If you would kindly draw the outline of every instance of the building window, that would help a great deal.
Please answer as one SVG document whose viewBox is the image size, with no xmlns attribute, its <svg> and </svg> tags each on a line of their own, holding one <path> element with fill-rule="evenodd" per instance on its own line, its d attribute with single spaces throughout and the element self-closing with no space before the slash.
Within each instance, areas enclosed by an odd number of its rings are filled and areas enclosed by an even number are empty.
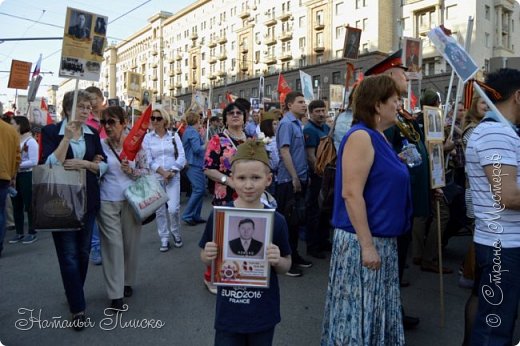
<svg viewBox="0 0 520 346">
<path fill-rule="evenodd" d="M 189 62 L 187 58 L 185 60 L 185 66 L 189 66 Z"/>
<path fill-rule="evenodd" d="M 363 31 L 367 30 L 368 26 L 368 18 L 364 18 L 363 21 L 362 29 Z"/>
<path fill-rule="evenodd" d="M 321 32 L 317 33 L 316 34 L 316 47 L 324 47 L 323 42 L 323 33 Z"/>
<path fill-rule="evenodd" d="M 344 8 L 343 4 L 345 3 L 341 2 L 339 3 L 337 3 L 335 7 L 335 14 L 336 16 L 344 14 L 343 13 Z"/>
<path fill-rule="evenodd" d="M 359 20 L 358 19 L 355 23 L 355 27 L 357 28 L 361 28 L 360 25 L 361 25 L 361 21 Z"/>
<path fill-rule="evenodd" d="M 258 63 L 260 62 L 260 51 L 255 51 L 255 61 L 253 62 Z"/>
<path fill-rule="evenodd" d="M 256 87 L 252 88 L 252 97 L 256 97 L 260 96 L 258 94 L 258 89 L 259 88 Z"/>
<path fill-rule="evenodd" d="M 458 5 L 453 5 L 451 6 L 447 6 L 446 8 L 445 15 L 447 20 L 452 20 L 456 18 L 456 12 L 457 8 L 455 7 Z"/>
<path fill-rule="evenodd" d="M 320 87 L 321 82 L 321 78 L 318 74 L 318 76 L 313 76 L 313 87 L 316 88 Z"/>
<path fill-rule="evenodd" d="M 436 26 L 436 16 L 435 9 L 430 9 L 430 10 L 420 13 L 419 12 L 416 16 L 417 24 L 416 24 L 419 29 L 419 32 L 424 34 L 434 27 Z"/>
<path fill-rule="evenodd" d="M 201 71 L 201 75 L 204 76 L 205 76 L 205 68 L 202 68 Z"/>
<path fill-rule="evenodd" d="M 489 33 L 485 33 L 485 45 L 488 49 L 490 46 L 490 35 Z"/>
<path fill-rule="evenodd" d="M 341 49 L 337 50 L 336 50 L 335 54 L 335 58 L 338 59 L 342 58 L 343 54 L 343 50 Z"/>
<path fill-rule="evenodd" d="M 485 6 L 485 18 L 486 20 L 490 20 L 490 6 L 486 5 Z"/>
<path fill-rule="evenodd" d="M 340 39 L 343 35 L 343 32 L 344 26 L 339 26 L 337 27 L 336 28 L 336 39 Z"/>
<path fill-rule="evenodd" d="M 490 62 L 490 60 L 489 59 L 485 59 L 484 62 L 484 68 L 485 72 L 489 72 Z"/>
<path fill-rule="evenodd" d="M 341 72 L 337 71 L 338 72 L 333 72 L 332 75 L 332 84 L 341 84 L 340 80 L 341 76 Z"/>
<path fill-rule="evenodd" d="M 300 50 L 306 49 L 305 48 L 305 37 L 301 37 L 300 39 L 299 37 L 299 46 Z"/>
<path fill-rule="evenodd" d="M 302 90 L 301 85 L 301 79 L 296 79 L 296 91 L 300 91 Z"/>
<path fill-rule="evenodd" d="M 204 51 L 201 55 L 201 60 L 204 61 L 205 59 L 205 55 Z"/>
<path fill-rule="evenodd" d="M 305 16 L 301 16 L 300 18 L 299 16 L 299 28 L 303 28 L 305 25 Z"/>
<path fill-rule="evenodd" d="M 303 57 L 299 59 L 298 64 L 299 62 L 299 67 L 305 67 L 307 65 L 306 62 L 306 57 Z"/>
<path fill-rule="evenodd" d="M 265 87 L 265 95 L 272 95 L 272 88 L 271 84 L 267 84 Z"/>
<path fill-rule="evenodd" d="M 317 55 L 316 58 L 316 63 L 319 64 L 323 63 L 323 55 L 321 54 L 319 55 Z"/>
<path fill-rule="evenodd" d="M 316 24 L 319 25 L 323 25 L 323 10 L 322 12 L 321 10 L 316 12 Z"/>
</svg>

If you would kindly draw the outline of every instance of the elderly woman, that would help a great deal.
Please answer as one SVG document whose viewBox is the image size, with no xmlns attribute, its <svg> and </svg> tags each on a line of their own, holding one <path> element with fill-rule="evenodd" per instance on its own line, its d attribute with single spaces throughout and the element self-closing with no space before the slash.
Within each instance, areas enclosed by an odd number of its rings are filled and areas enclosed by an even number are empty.
<svg viewBox="0 0 520 346">
<path fill-rule="evenodd" d="M 201 126 L 200 121 L 200 116 L 196 113 L 190 112 L 184 116 L 188 125 L 182 137 L 182 141 L 185 152 L 186 159 L 189 166 L 186 174 L 191 184 L 191 194 L 188 202 L 182 216 L 182 220 L 189 225 L 193 226 L 197 224 L 207 222 L 201 216 L 201 212 L 206 183 L 206 179 L 203 171 L 205 147 L 203 139 L 199 132 Z"/>
<path fill-rule="evenodd" d="M 399 90 L 392 78 L 382 75 L 367 78 L 361 82 L 355 93 L 353 103 L 354 124 L 342 140 L 338 154 L 333 215 L 333 224 L 335 228 L 334 241 L 322 333 L 321 345 L 404 345 L 404 339 L 399 288 L 396 237 L 404 233 L 408 228 L 411 217 L 411 203 L 409 174 L 406 165 L 402 163 L 382 133 L 395 123 L 399 99 Z"/>
<path fill-rule="evenodd" d="M 130 205 L 126 200 L 124 194 L 125 189 L 131 185 L 138 176 L 148 173 L 144 152 L 139 153 L 135 162 L 121 161 L 120 156 L 125 138 L 124 131 L 126 124 L 126 113 L 120 106 L 112 106 L 102 110 L 100 122 L 108 137 L 101 142 L 102 146 L 107 158 L 108 169 L 104 175 L 100 185 L 101 195 L 101 208 L 98 214 L 98 222 L 100 229 L 102 253 L 104 254 L 103 270 L 108 296 L 112 301 L 111 307 L 119 309 L 123 308 L 123 297 L 130 297 L 132 293 L 132 286 L 135 282 L 141 223 L 135 216 Z"/>
<path fill-rule="evenodd" d="M 156 109 L 152 111 L 151 121 L 153 128 L 144 138 L 142 146 L 146 153 L 146 159 L 151 170 L 161 182 L 165 188 L 169 199 L 167 203 L 158 209 L 156 213 L 157 216 L 158 232 L 161 242 L 160 251 L 165 252 L 170 249 L 170 233 L 173 238 L 173 243 L 175 247 L 179 248 L 183 246 L 180 228 L 180 172 L 186 163 L 185 154 L 181 140 L 177 134 L 168 130 L 171 121 L 169 115 L 161 109 Z"/>
<path fill-rule="evenodd" d="M 32 168 L 38 164 L 39 146 L 35 139 L 32 136 L 30 123 L 26 116 L 15 116 L 11 119 L 11 123 L 20 135 L 20 143 L 21 161 L 16 178 L 16 189 L 18 193 L 15 197 L 11 197 L 12 202 L 16 235 L 9 243 L 17 243 L 30 244 L 37 240 L 37 236 L 32 223 Z M 28 222 L 28 234 L 24 237 L 24 214 L 27 210 Z"/>
<path fill-rule="evenodd" d="M 79 231 L 52 232 L 53 237 L 60 267 L 62 279 L 65 290 L 75 329 L 80 330 L 84 328 L 86 319 L 85 314 L 85 300 L 83 288 L 87 272 L 91 241 L 92 229 L 100 204 L 100 194 L 98 179 L 106 169 L 106 157 L 102 148 L 98 131 L 84 124 L 92 110 L 90 102 L 90 94 L 80 89 L 77 96 L 76 116 L 74 120 L 70 119 L 72 112 L 74 92 L 67 92 L 64 96 L 62 104 L 64 120 L 56 124 L 48 125 L 43 128 L 41 133 L 42 147 L 42 153 L 41 162 L 63 165 L 66 170 L 86 170 L 87 190 L 87 212 L 84 217 L 83 228 Z"/>
<path fill-rule="evenodd" d="M 224 131 L 212 137 L 207 144 L 205 156 L 204 172 L 210 180 L 210 190 L 213 194 L 213 205 L 221 206 L 226 205 L 231 202 L 237 197 L 231 180 L 228 179 L 231 173 L 231 159 L 235 154 L 238 146 L 246 141 L 246 134 L 244 131 L 244 125 L 246 121 L 246 111 L 235 103 L 230 103 L 223 111 Z M 204 275 L 204 282 L 211 293 L 216 294 L 218 289 L 210 283 L 210 271 L 208 267 Z"/>
</svg>

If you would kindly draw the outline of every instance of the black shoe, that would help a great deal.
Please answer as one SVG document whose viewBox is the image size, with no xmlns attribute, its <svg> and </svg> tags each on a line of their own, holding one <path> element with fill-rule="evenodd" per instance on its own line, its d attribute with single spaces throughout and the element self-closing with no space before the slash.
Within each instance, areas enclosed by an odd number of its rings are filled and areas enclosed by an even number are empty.
<svg viewBox="0 0 520 346">
<path fill-rule="evenodd" d="M 84 311 L 76 314 L 75 313 L 72 317 L 72 325 L 74 330 L 76 331 L 80 331 L 84 329 L 86 324 L 86 319 Z"/>
<path fill-rule="evenodd" d="M 131 286 L 124 286 L 124 297 L 131 297 L 133 294 L 133 290 Z"/>
<path fill-rule="evenodd" d="M 194 226 L 197 225 L 196 221 L 192 220 L 183 220 L 186 224 L 190 226 Z"/>
<path fill-rule="evenodd" d="M 324 259 L 326 258 L 326 254 L 325 256 L 324 252 L 316 250 L 307 250 L 307 254 L 312 257 L 319 259 Z"/>
<path fill-rule="evenodd" d="M 403 326 L 405 330 L 415 329 L 414 328 L 420 323 L 420 319 L 415 317 L 404 315 L 403 316 Z"/>
<path fill-rule="evenodd" d="M 293 265 L 296 265 L 302 268 L 308 268 L 312 267 L 313 263 L 309 261 L 307 261 L 303 258 L 300 256 L 298 255 L 293 258 Z"/>
<path fill-rule="evenodd" d="M 123 310 L 124 302 L 122 298 L 118 298 L 120 299 L 113 299 L 111 305 L 111 307 L 112 309 Z"/>
<path fill-rule="evenodd" d="M 299 277 L 303 276 L 303 272 L 299 269 L 294 266 L 291 266 L 291 267 L 287 273 L 286 274 L 287 276 L 294 277 Z"/>
<path fill-rule="evenodd" d="M 198 224 L 203 224 L 207 222 L 207 220 L 203 219 L 199 219 L 195 220 L 195 223 Z"/>
</svg>

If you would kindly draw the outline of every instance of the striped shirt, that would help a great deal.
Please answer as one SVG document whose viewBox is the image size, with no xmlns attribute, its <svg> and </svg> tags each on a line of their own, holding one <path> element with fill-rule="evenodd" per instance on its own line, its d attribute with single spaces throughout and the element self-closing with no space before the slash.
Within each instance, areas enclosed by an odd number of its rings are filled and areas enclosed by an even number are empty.
<svg viewBox="0 0 520 346">
<path fill-rule="evenodd" d="M 466 151 L 466 169 L 471 189 L 475 216 L 475 230 L 474 241 L 479 244 L 493 246 L 499 239 L 503 248 L 520 248 L 520 211 L 503 208 L 500 195 L 502 177 L 501 166 L 520 166 L 520 139 L 511 126 L 497 122 L 484 121 L 478 125 L 469 138 Z M 493 165 L 493 184 L 489 184 L 483 167 Z M 520 170 L 517 170 L 516 182 L 520 185 Z"/>
</svg>

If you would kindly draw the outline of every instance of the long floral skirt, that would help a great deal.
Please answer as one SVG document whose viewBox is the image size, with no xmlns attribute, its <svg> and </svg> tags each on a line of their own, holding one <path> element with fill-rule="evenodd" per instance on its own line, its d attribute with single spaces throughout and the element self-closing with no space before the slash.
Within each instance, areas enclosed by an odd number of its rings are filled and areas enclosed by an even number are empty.
<svg viewBox="0 0 520 346">
<path fill-rule="evenodd" d="M 321 341 L 322 346 L 342 346 L 405 345 L 398 275 L 397 244 L 396 238 L 381 238 L 373 237 L 374 244 L 381 258 L 381 268 L 376 271 L 362 266 L 361 249 L 356 235 L 336 228 L 334 236 L 334 242 L 330 268 Z"/>
</svg>

